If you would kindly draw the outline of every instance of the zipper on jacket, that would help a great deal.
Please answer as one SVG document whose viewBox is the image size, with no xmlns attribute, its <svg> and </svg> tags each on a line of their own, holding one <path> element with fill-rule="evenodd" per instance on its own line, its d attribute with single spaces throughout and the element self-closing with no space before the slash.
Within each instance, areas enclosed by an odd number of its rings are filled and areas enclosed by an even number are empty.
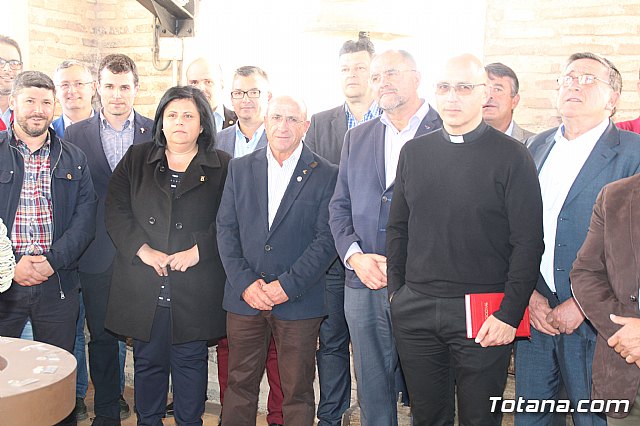
<svg viewBox="0 0 640 426">
<path fill-rule="evenodd" d="M 58 282 L 60 298 L 62 300 L 66 299 L 65 294 L 61 287 L 61 281 L 58 273 L 56 270 L 55 274 L 57 278 Z"/>
</svg>

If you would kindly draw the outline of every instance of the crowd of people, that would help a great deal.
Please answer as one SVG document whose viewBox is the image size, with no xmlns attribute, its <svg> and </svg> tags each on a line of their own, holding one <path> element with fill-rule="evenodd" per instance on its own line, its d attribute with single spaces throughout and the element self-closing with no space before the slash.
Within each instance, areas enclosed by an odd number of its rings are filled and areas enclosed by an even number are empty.
<svg viewBox="0 0 640 426">
<path fill-rule="evenodd" d="M 85 318 L 89 333 L 88 368 L 95 392 L 93 425 L 118 425 L 131 411 L 123 396 L 123 338 L 133 339 L 135 411 L 138 425 L 161 425 L 164 417 L 173 416 L 178 425 L 202 425 L 208 382 L 208 346 L 216 345 L 222 426 L 247 426 L 256 424 L 260 382 L 266 368 L 269 385 L 268 424 L 339 426 L 351 400 L 351 362 L 352 358 L 362 426 L 397 426 L 399 400 L 410 407 L 413 425 L 501 425 L 502 412 L 492 409 L 492 397 L 503 396 L 511 354 L 515 351 L 515 396 L 526 401 L 566 399 L 573 409 L 592 399 L 629 401 L 623 409 L 573 410 L 575 425 L 632 425 L 640 423 L 640 244 L 640 139 L 638 121 L 613 123 L 623 78 L 611 60 L 589 52 L 571 54 L 558 79 L 557 107 L 562 124 L 534 136 L 512 120 L 520 99 L 518 76 L 503 63 L 484 64 L 470 53 L 449 58 L 436 76 L 434 107 L 418 95 L 422 74 L 410 52 L 395 49 L 378 53 L 366 34 L 344 43 L 337 54 L 344 103 L 309 117 L 304 100 L 271 91 L 267 72 L 256 66 L 240 66 L 225 92 L 220 65 L 200 57 L 186 68 L 187 85 L 172 87 L 161 97 L 153 120 L 133 109 L 140 83 L 136 64 L 125 54 L 109 54 L 100 61 L 95 78 L 89 66 L 73 59 L 60 63 L 53 76 L 23 69 L 20 47 L 12 38 L 0 36 L 0 217 L 6 225 L 16 260 L 14 283 L 0 295 L 0 335 L 20 337 L 29 323 L 34 339 L 72 351 L 78 360 L 76 409 L 59 424 L 73 424 L 88 417 L 84 399 L 88 383 L 84 339 Z M 504 293 L 499 309 L 488 316 L 475 338 L 467 338 L 465 294 Z M 547 409 L 516 411 L 515 425 L 563 425 L 566 414 Z M 514 334 L 528 307 L 532 337 L 516 340 Z M 317 408 L 313 385 L 317 366 L 320 390 Z M 63 113 L 53 120 L 57 98 Z M 226 95 L 234 111 L 222 105 Z M 97 92 L 100 108 L 91 103 Z"/>
</svg>

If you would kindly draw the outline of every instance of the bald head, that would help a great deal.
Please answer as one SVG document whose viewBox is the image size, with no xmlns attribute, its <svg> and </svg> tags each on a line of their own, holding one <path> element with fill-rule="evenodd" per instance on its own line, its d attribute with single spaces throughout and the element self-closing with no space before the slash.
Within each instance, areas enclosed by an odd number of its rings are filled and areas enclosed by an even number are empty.
<svg viewBox="0 0 640 426">
<path fill-rule="evenodd" d="M 189 85 L 198 88 L 203 91 L 212 109 L 215 111 L 222 96 L 223 84 L 221 68 L 219 64 L 213 64 L 205 58 L 198 58 L 189 64 L 186 74 L 187 80 Z"/>
<path fill-rule="evenodd" d="M 486 98 L 486 88 L 487 76 L 482 62 L 476 57 L 470 54 L 465 54 L 447 59 L 436 83 L 436 102 L 445 128 L 450 134 L 461 135 L 473 130 L 482 122 L 482 108 Z"/>
</svg>

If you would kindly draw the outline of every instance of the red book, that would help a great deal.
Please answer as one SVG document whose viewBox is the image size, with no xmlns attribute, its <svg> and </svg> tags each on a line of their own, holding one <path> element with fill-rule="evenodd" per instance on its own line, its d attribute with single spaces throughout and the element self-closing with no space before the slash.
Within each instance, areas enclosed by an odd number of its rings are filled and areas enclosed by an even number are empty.
<svg viewBox="0 0 640 426">
<path fill-rule="evenodd" d="M 505 293 L 479 293 L 477 294 L 465 294 L 466 325 L 467 338 L 475 338 L 486 319 L 500 308 L 501 302 Z M 531 337 L 530 329 L 529 311 L 527 306 L 523 317 L 516 331 L 516 337 Z"/>
</svg>

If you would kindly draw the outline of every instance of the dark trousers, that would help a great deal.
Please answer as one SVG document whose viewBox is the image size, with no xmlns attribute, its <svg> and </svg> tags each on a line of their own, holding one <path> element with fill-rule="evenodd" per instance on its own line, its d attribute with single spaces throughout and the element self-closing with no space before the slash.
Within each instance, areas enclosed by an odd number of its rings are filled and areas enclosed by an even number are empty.
<svg viewBox="0 0 640 426">
<path fill-rule="evenodd" d="M 0 295 L 0 335 L 19 338 L 28 318 L 32 321 L 34 340 L 60 347 L 73 354 L 75 338 L 76 323 L 79 307 L 78 289 L 64 292 L 64 299 L 61 294 L 58 274 L 54 274 L 48 280 L 41 284 L 32 286 L 21 286 L 14 281 L 9 289 Z M 72 425 L 76 424 L 74 412 L 59 424 Z"/>
<path fill-rule="evenodd" d="M 94 404 L 94 411 L 97 416 L 116 420 L 120 420 L 119 399 L 120 395 L 119 372 L 119 342 L 115 335 L 105 329 L 105 320 L 112 275 L 111 266 L 107 271 L 97 274 L 79 273 L 82 289 L 82 294 L 85 307 L 85 315 L 90 335 L 90 340 L 88 344 L 89 354 L 89 368 L 91 379 L 95 389 Z"/>
<path fill-rule="evenodd" d="M 171 308 L 157 306 L 149 343 L 134 339 L 134 383 L 135 407 L 138 420 L 137 424 L 141 426 L 161 426 L 163 417 L 166 411 L 167 396 L 169 385 L 169 374 L 171 374 L 173 386 L 174 419 L 177 425 L 202 425 L 202 417 L 205 407 L 207 384 L 207 361 L 208 353 L 206 340 L 172 345 L 172 333 Z"/>
<path fill-rule="evenodd" d="M 243 426 L 255 424 L 260 382 L 264 369 L 269 342 L 272 334 L 276 344 L 281 383 L 284 397 L 282 409 L 285 425 L 312 426 L 315 418 L 315 403 L 313 385 L 315 370 L 315 354 L 318 332 L 322 318 L 287 321 L 278 319 L 268 311 L 264 311 L 254 317 L 227 313 L 227 335 L 229 343 L 229 380 L 225 398 L 225 406 L 223 414 L 223 425 L 228 426 Z"/>
<path fill-rule="evenodd" d="M 350 356 L 349 346 L 350 338 L 344 311 L 344 289 L 345 283 L 344 274 L 334 270 L 333 265 L 326 275 L 326 300 L 329 312 L 322 322 L 319 331 L 319 347 L 316 354 L 320 391 L 320 397 L 317 410 L 318 426 L 341 426 L 343 413 L 349 408 L 351 392 Z"/>
<path fill-rule="evenodd" d="M 272 335 L 267 355 L 266 366 L 267 379 L 269 384 L 269 390 L 267 404 L 267 422 L 270 424 L 284 424 L 282 411 L 283 395 L 280 380 L 277 353 L 275 342 Z M 228 384 L 229 354 L 228 338 L 219 339 L 216 350 L 218 365 L 218 378 L 220 390 L 220 403 L 224 410 L 224 395 Z"/>
<path fill-rule="evenodd" d="M 472 339 L 466 338 L 465 312 L 464 298 L 436 298 L 417 293 L 406 285 L 396 292 L 391 302 L 391 311 L 394 334 L 411 401 L 411 410 L 415 426 L 432 425 L 453 425 L 454 409 L 454 392 L 451 367 L 454 371 L 459 413 L 459 422 L 461 426 L 475 425 L 500 426 L 502 418 L 500 411 L 492 414 L 490 396 L 503 396 L 512 345 L 483 348 Z"/>
</svg>

